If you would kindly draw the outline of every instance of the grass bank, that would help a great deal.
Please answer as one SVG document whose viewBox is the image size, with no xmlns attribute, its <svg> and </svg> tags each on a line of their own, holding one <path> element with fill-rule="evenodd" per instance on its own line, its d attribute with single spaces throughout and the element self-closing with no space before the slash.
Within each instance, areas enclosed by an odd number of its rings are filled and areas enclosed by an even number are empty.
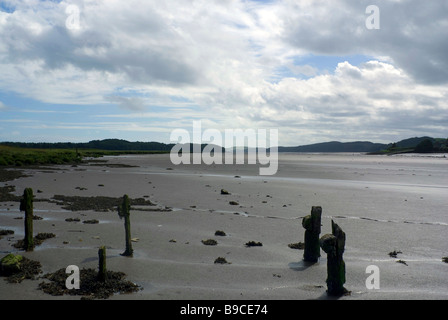
<svg viewBox="0 0 448 320">
<path fill-rule="evenodd" d="M 19 167 L 37 165 L 50 165 L 73 164 L 81 163 L 85 157 L 101 157 L 107 155 L 138 154 L 150 154 L 167 153 L 170 151 L 134 151 L 130 150 L 126 151 L 116 151 L 104 150 L 86 149 L 82 150 L 72 149 L 36 149 L 15 147 L 0 145 L 0 166 Z"/>
</svg>

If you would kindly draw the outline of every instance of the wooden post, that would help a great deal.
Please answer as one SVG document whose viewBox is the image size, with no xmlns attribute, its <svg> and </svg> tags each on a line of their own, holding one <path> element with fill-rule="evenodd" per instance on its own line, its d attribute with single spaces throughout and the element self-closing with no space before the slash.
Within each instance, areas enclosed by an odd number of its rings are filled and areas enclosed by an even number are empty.
<svg viewBox="0 0 448 320">
<path fill-rule="evenodd" d="M 320 240 L 320 245 L 327 254 L 327 291 L 328 295 L 336 296 L 340 296 L 349 292 L 344 287 L 346 279 L 345 276 L 345 263 L 343 259 L 343 255 L 345 246 L 345 241 L 346 237 L 345 234 L 339 226 L 332 220 L 332 234 L 325 234 Z"/>
<path fill-rule="evenodd" d="M 124 218 L 125 232 L 125 238 L 126 248 L 125 252 L 120 255 L 132 257 L 133 256 L 133 252 L 131 239 L 130 220 L 130 201 L 128 196 L 124 194 L 123 198 L 123 201 L 121 206 L 119 206 L 118 211 L 120 218 Z"/>
<path fill-rule="evenodd" d="M 320 251 L 319 238 L 321 230 L 321 220 L 322 208 L 319 206 L 313 206 L 311 210 L 311 214 L 303 218 L 302 222 L 302 226 L 306 229 L 305 234 L 305 245 L 303 259 L 308 262 L 317 262 L 320 256 Z"/>
<path fill-rule="evenodd" d="M 98 252 L 99 260 L 99 264 L 98 281 L 103 282 L 105 282 L 107 279 L 106 257 L 106 250 L 105 246 L 103 246 L 99 248 Z"/>
<path fill-rule="evenodd" d="M 24 248 L 27 251 L 33 251 L 34 247 L 33 230 L 33 190 L 30 188 L 26 188 L 24 191 L 23 197 L 20 202 L 20 211 L 25 211 L 25 218 L 24 227 L 25 229 Z"/>
</svg>

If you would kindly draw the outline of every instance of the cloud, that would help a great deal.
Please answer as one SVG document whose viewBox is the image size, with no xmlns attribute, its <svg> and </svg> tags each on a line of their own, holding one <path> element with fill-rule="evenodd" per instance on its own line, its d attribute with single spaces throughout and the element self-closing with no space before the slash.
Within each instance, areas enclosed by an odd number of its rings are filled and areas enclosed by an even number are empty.
<svg viewBox="0 0 448 320">
<path fill-rule="evenodd" d="M 141 98 L 133 97 L 112 96 L 109 96 L 105 98 L 113 103 L 116 103 L 122 108 L 126 110 L 135 111 L 141 111 L 145 110 L 144 102 Z"/>
<path fill-rule="evenodd" d="M 188 2 L 180 0 L 160 1 L 86 1 L 18 1 L 0 13 L 0 92 L 10 92 L 49 104 L 85 105 L 118 107 L 135 126 L 129 125 L 127 130 L 148 130 L 152 119 L 169 118 L 169 127 L 185 125 L 195 119 L 204 119 L 204 123 L 219 129 L 255 127 L 280 128 L 280 137 L 286 145 L 327 140 L 376 139 L 388 141 L 393 134 L 404 137 L 417 131 L 435 135 L 448 135 L 442 123 L 447 110 L 448 53 L 448 5 L 443 1 L 422 2 L 417 0 L 380 2 L 381 30 L 367 30 L 365 25 L 367 1 L 263 1 L 213 0 Z M 80 8 L 79 29 L 66 28 L 66 8 L 70 3 Z M 334 57 L 331 67 L 320 62 L 319 57 Z M 97 122 L 99 129 L 121 127 Z M 93 106 L 86 116 L 101 117 Z M 144 114 L 145 124 L 140 123 L 137 114 Z M 65 123 L 61 128 L 79 128 Z M 356 64 L 352 56 L 362 57 Z M 110 118 L 121 116 L 116 112 Z"/>
<path fill-rule="evenodd" d="M 346 0 L 332 1 L 289 1 L 283 2 L 279 9 L 278 16 L 280 20 L 284 22 L 282 36 L 285 42 L 298 50 L 323 55 L 340 55 L 361 54 L 388 57 L 399 67 L 406 71 L 418 82 L 432 84 L 442 84 L 448 82 L 448 61 L 446 53 L 448 49 L 448 4 L 444 1 L 434 1 L 429 4 L 418 0 L 400 1 L 383 1 L 378 6 L 380 13 L 380 30 L 368 30 L 365 26 L 365 20 L 368 16 L 364 11 L 371 2 Z"/>
<path fill-rule="evenodd" d="M 308 79 L 286 78 L 276 84 L 267 85 L 262 94 L 266 102 L 257 110 L 246 109 L 240 112 L 241 116 L 250 119 L 261 126 L 277 126 L 281 132 L 289 133 L 282 138 L 290 144 L 296 144 L 300 141 L 311 141 L 315 142 L 333 140 L 370 139 L 375 138 L 379 141 L 394 141 L 389 136 L 396 135 L 404 137 L 414 131 L 421 132 L 430 132 L 439 136 L 446 136 L 446 127 L 442 121 L 448 110 L 448 104 L 443 100 L 448 96 L 448 91 L 443 85 L 437 86 L 420 84 L 402 70 L 386 63 L 375 61 L 371 61 L 357 67 L 345 62 L 339 64 L 333 75 L 321 75 Z"/>
</svg>

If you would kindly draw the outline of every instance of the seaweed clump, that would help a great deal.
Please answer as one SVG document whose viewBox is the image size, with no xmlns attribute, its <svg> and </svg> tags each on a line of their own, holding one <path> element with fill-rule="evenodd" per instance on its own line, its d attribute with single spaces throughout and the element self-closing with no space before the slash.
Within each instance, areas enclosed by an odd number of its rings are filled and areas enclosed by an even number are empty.
<svg viewBox="0 0 448 320">
<path fill-rule="evenodd" d="M 54 296 L 58 296 L 66 294 L 74 296 L 74 295 L 83 297 L 80 299 L 106 299 L 116 293 L 125 294 L 136 292 L 142 289 L 139 286 L 125 279 L 125 273 L 112 271 L 107 270 L 107 277 L 105 281 L 98 281 L 98 271 L 92 268 L 86 269 L 84 268 L 80 270 L 80 285 L 79 289 L 67 289 L 66 284 L 67 275 L 65 269 L 60 269 L 55 272 L 44 275 L 43 278 L 50 280 L 50 282 L 41 282 L 38 287 L 41 290 L 46 293 Z"/>
<path fill-rule="evenodd" d="M 231 264 L 223 257 L 219 257 L 215 259 L 214 264 Z"/>
<path fill-rule="evenodd" d="M 54 195 L 52 203 L 54 202 L 62 206 L 63 209 L 71 211 L 85 211 L 92 210 L 98 212 L 104 212 L 115 211 L 116 209 L 121 203 L 122 198 L 109 197 L 103 196 L 96 196 L 90 197 L 74 196 Z M 140 206 L 155 206 L 155 204 L 150 201 L 143 198 L 139 198 L 135 199 L 130 199 L 130 204 Z"/>
<path fill-rule="evenodd" d="M 292 249 L 304 250 L 303 249 L 305 248 L 305 244 L 303 242 L 300 242 L 296 243 L 292 243 L 288 244 L 288 247 Z"/>
<path fill-rule="evenodd" d="M 201 242 L 205 245 L 209 245 L 213 246 L 218 244 L 218 242 L 216 240 L 212 239 L 209 239 L 205 240 L 201 240 Z"/>
<path fill-rule="evenodd" d="M 14 231 L 13 230 L 5 229 L 1 229 L 0 232 L 0 238 L 1 240 L 3 236 L 14 234 Z"/>
<path fill-rule="evenodd" d="M 402 253 L 403 252 L 399 251 L 393 250 L 395 251 L 389 252 L 389 256 L 393 258 L 397 258 L 397 255 Z"/>
<path fill-rule="evenodd" d="M 34 246 L 39 245 L 40 245 L 47 239 L 54 238 L 56 235 L 52 233 L 38 233 L 33 239 Z M 25 240 L 23 239 L 19 240 L 13 245 L 13 246 L 18 249 L 25 249 Z"/>
<path fill-rule="evenodd" d="M 36 276 L 41 273 L 41 263 L 27 258 L 20 255 L 16 255 L 11 253 L 2 258 L 0 265 L 0 275 L 6 277 L 6 281 L 10 283 L 21 283 L 25 279 L 29 279 L 33 280 L 36 279 Z"/>
<path fill-rule="evenodd" d="M 245 244 L 246 246 L 246 247 L 261 246 L 262 246 L 262 243 L 260 242 L 250 241 Z"/>
</svg>

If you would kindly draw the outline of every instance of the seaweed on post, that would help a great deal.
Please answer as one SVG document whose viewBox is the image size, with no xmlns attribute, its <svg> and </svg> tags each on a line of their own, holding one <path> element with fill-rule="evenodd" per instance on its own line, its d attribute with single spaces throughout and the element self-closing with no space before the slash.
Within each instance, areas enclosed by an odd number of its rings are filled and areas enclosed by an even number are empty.
<svg viewBox="0 0 448 320">
<path fill-rule="evenodd" d="M 30 188 L 26 188 L 24 191 L 23 197 L 20 201 L 20 211 L 25 211 L 25 220 L 24 224 L 25 230 L 25 236 L 24 240 L 23 247 L 26 251 L 33 251 L 34 247 L 33 230 L 33 190 Z"/>
<path fill-rule="evenodd" d="M 130 220 L 130 201 L 128 195 L 124 195 L 123 200 L 121 206 L 118 206 L 118 214 L 120 218 L 120 219 L 124 218 L 125 232 L 125 239 L 126 247 L 125 251 L 120 255 L 125 256 L 132 257 L 133 255 L 133 251 L 131 239 Z"/>
<path fill-rule="evenodd" d="M 302 225 L 305 229 L 305 236 L 304 253 L 303 257 L 304 261 L 316 263 L 320 256 L 320 251 L 319 238 L 321 230 L 321 220 L 322 208 L 319 206 L 313 206 L 311 210 L 311 214 L 304 217 L 302 221 Z"/>
<path fill-rule="evenodd" d="M 107 279 L 106 257 L 106 250 L 105 246 L 103 246 L 98 250 L 99 262 L 98 281 L 103 282 L 105 282 Z"/>
<path fill-rule="evenodd" d="M 327 293 L 332 296 L 341 296 L 350 292 L 343 287 L 346 281 L 345 272 L 345 263 L 343 259 L 343 255 L 345 247 L 346 235 L 338 225 L 332 221 L 332 234 L 326 234 L 320 238 L 320 245 L 327 254 Z"/>
</svg>

